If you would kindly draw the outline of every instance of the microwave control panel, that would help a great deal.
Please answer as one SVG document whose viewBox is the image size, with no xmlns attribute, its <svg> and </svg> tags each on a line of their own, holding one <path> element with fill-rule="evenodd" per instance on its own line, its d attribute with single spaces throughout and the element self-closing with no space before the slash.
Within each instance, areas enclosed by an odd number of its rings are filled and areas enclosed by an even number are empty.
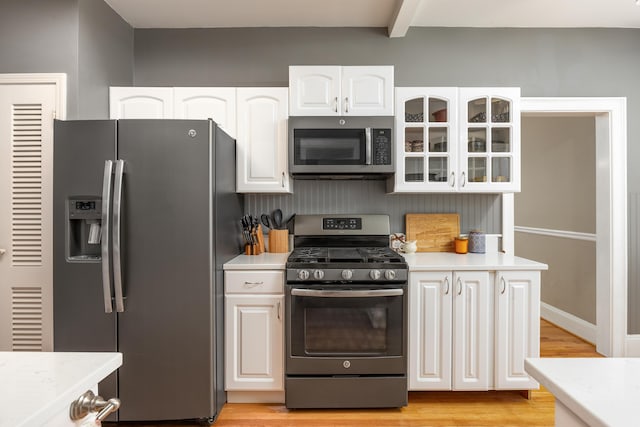
<svg viewBox="0 0 640 427">
<path fill-rule="evenodd" d="M 392 150 L 391 135 L 391 129 L 373 129 L 372 141 L 373 145 L 373 156 L 372 163 L 376 165 L 390 165 L 391 163 Z"/>
</svg>

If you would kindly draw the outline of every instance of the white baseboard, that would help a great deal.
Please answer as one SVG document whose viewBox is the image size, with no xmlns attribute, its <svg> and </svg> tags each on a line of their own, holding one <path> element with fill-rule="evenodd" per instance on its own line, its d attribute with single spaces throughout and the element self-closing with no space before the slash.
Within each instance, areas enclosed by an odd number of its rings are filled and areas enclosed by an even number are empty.
<svg viewBox="0 0 640 427">
<path fill-rule="evenodd" d="M 626 342 L 625 357 L 640 357 L 640 335 L 627 335 Z"/>
<path fill-rule="evenodd" d="M 562 328 L 586 341 L 595 345 L 597 338 L 597 329 L 596 325 L 590 323 L 573 315 L 541 301 L 541 317 L 546 320 Z M 639 349 L 640 347 L 640 339 L 639 341 Z"/>
</svg>

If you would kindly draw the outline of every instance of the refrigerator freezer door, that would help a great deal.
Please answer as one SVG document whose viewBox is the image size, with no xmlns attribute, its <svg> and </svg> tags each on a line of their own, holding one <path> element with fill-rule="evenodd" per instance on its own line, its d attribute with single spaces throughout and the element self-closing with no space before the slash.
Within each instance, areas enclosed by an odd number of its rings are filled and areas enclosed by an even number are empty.
<svg viewBox="0 0 640 427">
<path fill-rule="evenodd" d="M 102 284 L 101 260 L 78 262 L 67 260 L 70 230 L 70 226 L 67 211 L 67 203 L 70 197 L 79 196 L 101 199 L 103 173 L 105 160 L 114 159 L 116 144 L 116 122 L 107 120 L 63 121 L 56 120 L 54 126 L 54 166 L 53 236 L 54 243 L 53 252 L 54 274 L 53 284 L 54 300 L 54 351 L 117 351 L 116 326 L 116 313 L 105 314 L 105 304 Z M 99 385 L 100 395 L 116 396 L 116 377 L 114 373 Z"/>
<path fill-rule="evenodd" d="M 118 314 L 119 350 L 125 354 L 119 377 L 119 397 L 123 403 L 119 411 L 120 421 L 208 418 L 214 415 L 214 335 L 212 243 L 212 185 L 210 123 L 205 121 L 120 120 L 118 127 L 118 156 L 124 160 L 121 243 L 123 280 L 126 311 Z"/>
</svg>

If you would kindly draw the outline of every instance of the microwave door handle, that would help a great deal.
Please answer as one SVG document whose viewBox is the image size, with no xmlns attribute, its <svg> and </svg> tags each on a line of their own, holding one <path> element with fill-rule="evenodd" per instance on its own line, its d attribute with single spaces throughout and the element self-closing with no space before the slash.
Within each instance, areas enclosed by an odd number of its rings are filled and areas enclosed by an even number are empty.
<svg viewBox="0 0 640 427">
<path fill-rule="evenodd" d="M 111 262 L 110 255 L 110 212 L 111 204 L 112 184 L 113 162 L 110 160 L 106 160 L 104 169 L 102 195 L 101 231 L 101 250 L 102 278 L 104 307 L 105 313 L 112 313 L 113 311 L 111 288 L 111 275 L 110 266 Z"/>
<path fill-rule="evenodd" d="M 365 128 L 365 142 L 366 158 L 365 163 L 367 165 L 371 165 L 372 163 L 372 138 L 371 133 L 372 129 L 370 127 L 366 127 L 368 128 Z"/>
<path fill-rule="evenodd" d="M 401 296 L 404 294 L 404 290 L 399 288 L 393 289 L 356 290 L 335 291 L 329 290 L 306 289 L 294 288 L 290 290 L 292 296 L 310 297 L 343 298 L 348 297 L 360 298 L 365 297 L 373 298 L 376 297 L 382 297 Z"/>
</svg>

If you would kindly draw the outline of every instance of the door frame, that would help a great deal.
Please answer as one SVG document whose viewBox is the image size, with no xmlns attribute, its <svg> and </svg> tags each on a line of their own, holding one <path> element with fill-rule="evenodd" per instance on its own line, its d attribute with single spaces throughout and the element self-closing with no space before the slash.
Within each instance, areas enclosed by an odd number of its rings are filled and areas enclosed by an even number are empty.
<svg viewBox="0 0 640 427">
<path fill-rule="evenodd" d="M 598 352 L 611 357 L 626 356 L 628 351 L 627 320 L 628 268 L 627 177 L 627 124 L 626 97 L 600 98 L 568 98 L 524 97 L 521 100 L 521 113 L 525 115 L 540 116 L 595 116 L 596 158 L 596 204 L 598 208 L 596 218 L 596 346 Z M 502 198 L 503 204 L 503 251 L 514 254 L 514 194 L 504 194 Z"/>
<path fill-rule="evenodd" d="M 67 91 L 67 77 L 66 73 L 12 73 L 0 74 L 0 84 L 5 85 L 39 85 L 37 84 L 49 85 L 54 84 L 56 92 L 56 101 L 55 114 L 54 118 L 63 120 L 66 119 L 67 111 L 66 95 Z"/>
</svg>

